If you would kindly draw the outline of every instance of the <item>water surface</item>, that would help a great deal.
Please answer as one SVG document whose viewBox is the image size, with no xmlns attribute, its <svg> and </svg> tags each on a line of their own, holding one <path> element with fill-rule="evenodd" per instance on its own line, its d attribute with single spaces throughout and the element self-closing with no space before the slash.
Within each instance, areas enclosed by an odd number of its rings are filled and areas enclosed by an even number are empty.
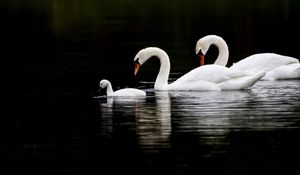
<svg viewBox="0 0 300 175">
<path fill-rule="evenodd" d="M 211 92 L 153 92 L 153 82 L 157 74 L 159 60 L 154 59 L 143 66 L 138 77 L 133 77 L 133 58 L 140 49 L 150 46 L 156 46 L 163 49 L 169 54 L 171 61 L 171 81 L 199 65 L 194 52 L 196 41 L 207 34 L 216 34 L 221 36 L 228 42 L 230 53 L 229 65 L 251 54 L 263 52 L 273 52 L 300 58 L 298 45 L 293 42 L 299 40 L 300 5 L 298 0 L 225 0 L 189 0 L 185 1 L 167 0 L 163 1 L 117 0 L 104 1 L 94 0 L 30 0 L 26 1 L 10 0 L 1 0 L 0 5 L 1 62 L 4 79 L 2 85 L 4 89 L 1 103 L 8 112 L 3 114 L 2 119 L 15 119 L 15 126 L 12 130 L 3 122 L 5 126 L 1 127 L 0 159 L 4 162 L 1 174 L 22 174 L 26 173 L 49 174 L 111 174 L 115 173 L 146 174 L 279 174 L 288 174 L 299 171 L 298 165 L 299 153 L 299 81 L 260 82 L 250 90 Z M 126 99 L 104 98 L 96 99 L 99 81 L 104 78 L 110 80 L 114 88 L 135 87 L 146 89 L 148 97 L 142 99 Z M 213 46 L 207 54 L 207 63 L 212 63 L 219 52 Z"/>
<path fill-rule="evenodd" d="M 152 173 L 163 172 L 184 174 L 194 172 L 232 174 L 251 174 L 256 172 L 265 173 L 282 173 L 298 169 L 292 158 L 298 157 L 300 153 L 296 145 L 300 146 L 296 138 L 299 132 L 300 122 L 300 95 L 299 80 L 295 81 L 259 81 L 252 89 L 240 91 L 176 92 L 177 91 L 162 92 L 158 91 L 154 92 L 148 89 L 148 97 L 133 99 L 116 97 L 105 99 L 99 99 L 100 112 L 99 116 L 100 126 L 99 137 L 106 140 L 105 155 L 104 164 L 110 166 L 124 166 L 131 172 Z M 121 155 L 119 149 L 123 150 Z"/>
</svg>

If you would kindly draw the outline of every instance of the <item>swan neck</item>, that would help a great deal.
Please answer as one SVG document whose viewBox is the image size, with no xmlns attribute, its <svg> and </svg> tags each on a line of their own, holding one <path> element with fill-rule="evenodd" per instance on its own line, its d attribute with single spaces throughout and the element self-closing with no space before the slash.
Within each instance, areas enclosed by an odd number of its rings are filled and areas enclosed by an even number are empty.
<svg viewBox="0 0 300 175">
<path fill-rule="evenodd" d="M 168 84 L 168 80 L 170 71 L 170 61 L 168 56 L 167 53 L 161 50 L 158 50 L 155 55 L 160 61 L 160 67 L 159 72 L 154 85 L 154 89 L 159 90 L 163 90 L 167 89 Z"/>
<path fill-rule="evenodd" d="M 228 47 L 226 43 L 222 38 L 219 37 L 215 39 L 211 44 L 213 44 L 218 48 L 219 52 L 219 54 L 217 58 L 214 63 L 215 64 L 223 66 L 227 66 L 226 65 L 228 61 L 229 55 L 229 51 Z"/>
<path fill-rule="evenodd" d="M 106 88 L 107 97 L 108 96 L 109 96 L 113 94 L 114 93 L 112 87 L 111 83 L 109 82 Z"/>
</svg>

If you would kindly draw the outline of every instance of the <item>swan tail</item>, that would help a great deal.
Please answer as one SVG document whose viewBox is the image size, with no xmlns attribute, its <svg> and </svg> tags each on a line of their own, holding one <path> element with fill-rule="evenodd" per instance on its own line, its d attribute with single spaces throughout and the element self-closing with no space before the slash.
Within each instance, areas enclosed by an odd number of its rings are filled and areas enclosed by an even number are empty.
<svg viewBox="0 0 300 175">
<path fill-rule="evenodd" d="M 300 64 L 298 63 L 296 64 L 291 64 L 278 67 L 266 73 L 266 75 L 262 78 L 265 80 L 276 80 L 293 79 L 300 79 Z"/>
<path fill-rule="evenodd" d="M 265 72 L 261 72 L 259 73 L 254 75 L 248 76 L 246 76 L 238 78 L 224 82 L 220 83 L 219 86 L 221 90 L 238 90 L 250 88 L 252 86 L 265 75 Z"/>
</svg>

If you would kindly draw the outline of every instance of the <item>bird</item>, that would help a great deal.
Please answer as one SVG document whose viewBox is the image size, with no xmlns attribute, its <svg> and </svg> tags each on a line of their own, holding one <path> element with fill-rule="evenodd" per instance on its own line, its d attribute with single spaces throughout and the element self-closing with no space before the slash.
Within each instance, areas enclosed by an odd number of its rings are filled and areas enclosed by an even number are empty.
<svg viewBox="0 0 300 175">
<path fill-rule="evenodd" d="M 260 54 L 255 54 L 247 57 L 235 63 L 229 68 L 234 71 L 242 71 L 249 75 L 257 74 L 257 72 L 265 72 L 265 76 L 260 79 L 263 80 L 270 80 L 293 79 L 300 79 L 300 66 L 299 59 L 274 53 L 258 53 Z M 199 39 L 197 42 L 195 50 L 197 55 L 200 60 L 200 65 L 204 65 L 204 58 L 211 45 L 215 45 L 219 50 L 219 54 L 214 64 L 224 66 L 227 64 L 229 57 L 229 50 L 227 45 L 225 41 L 222 37 L 215 35 L 208 35 Z"/>
<path fill-rule="evenodd" d="M 133 88 L 126 88 L 118 90 L 114 92 L 111 84 L 108 80 L 104 79 L 100 81 L 99 86 L 102 89 L 106 88 L 106 93 L 107 97 L 123 96 L 128 97 L 128 96 L 132 97 L 141 96 L 141 97 L 146 96 L 146 92 L 142 90 Z"/>
<path fill-rule="evenodd" d="M 144 64 L 147 60 L 151 58 L 156 57 L 160 60 L 160 68 L 154 86 L 155 90 L 204 90 L 238 90 L 248 88 L 255 84 L 265 73 L 261 72 L 250 76 L 240 71 L 233 71 L 226 67 L 218 65 L 207 65 L 196 68 L 187 73 L 172 83 L 168 85 L 168 81 L 170 70 L 170 62 L 169 57 L 166 52 L 161 49 L 157 47 L 148 47 L 139 51 L 134 58 L 135 68 L 135 73 L 136 76 L 142 64 Z"/>
</svg>

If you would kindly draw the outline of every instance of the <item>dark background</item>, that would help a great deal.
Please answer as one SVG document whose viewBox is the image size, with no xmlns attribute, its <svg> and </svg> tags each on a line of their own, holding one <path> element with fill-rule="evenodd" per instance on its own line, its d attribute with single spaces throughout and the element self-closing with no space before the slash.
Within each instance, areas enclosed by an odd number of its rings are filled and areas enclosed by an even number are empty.
<svg viewBox="0 0 300 175">
<path fill-rule="evenodd" d="M 1 25 L 0 30 L 2 82 L 3 93 L 2 104 L 7 112 L 2 119 L 15 119 L 13 132 L 8 125 L 2 127 L 1 159 L 5 162 L 3 172 L 9 172 L 22 173 L 28 171 L 44 174 L 58 172 L 84 172 L 98 168 L 89 157 L 95 158 L 93 152 L 98 155 L 92 139 L 98 121 L 93 117 L 98 115 L 97 106 L 91 98 L 97 94 L 99 80 L 105 78 L 110 80 L 115 88 L 137 85 L 136 80 L 133 76 L 133 58 L 140 49 L 150 46 L 156 46 L 165 50 L 170 56 L 172 68 L 170 72 L 180 72 L 184 73 L 198 66 L 194 51 L 196 40 L 208 34 L 215 34 L 224 38 L 229 46 L 230 54 L 230 60 L 229 65 L 251 54 L 263 52 L 273 52 L 300 58 L 299 47 L 300 0 L 189 0 L 182 1 L 170 0 L 111 0 L 107 1 L 89 0 L 0 0 L 0 17 Z M 156 75 L 152 67 L 158 62 L 152 61 L 141 70 L 145 80 L 153 81 Z M 212 48 L 208 55 L 208 63 L 213 62 L 218 50 Z M 278 137 L 283 139 L 288 135 L 280 133 Z M 120 150 L 119 156 L 130 156 Z M 283 146 L 287 148 L 293 143 L 287 143 Z M 123 158 L 118 161 L 127 161 Z M 256 134 L 249 136 L 255 138 Z"/>
<path fill-rule="evenodd" d="M 180 71 L 185 72 L 199 65 L 194 55 L 195 44 L 198 39 L 208 34 L 215 34 L 223 37 L 228 42 L 230 53 L 230 60 L 228 65 L 254 53 L 267 52 L 273 52 L 299 58 L 298 46 L 299 34 L 299 12 L 300 6 L 298 0 L 258 0 L 250 1 L 222 0 L 212 0 L 162 1 L 154 0 L 150 1 L 122 0 L 103 1 L 91 0 L 86 1 L 82 0 L 65 1 L 49 0 L 40 1 L 36 0 L 27 1 L 5 0 L 0 2 L 2 56 L 2 63 L 6 75 L 14 77 L 9 79 L 18 92 L 39 91 L 72 91 L 91 92 L 97 85 L 99 80 L 104 77 L 111 80 L 119 86 L 124 86 L 128 80 L 132 78 L 132 61 L 135 55 L 140 49 L 150 46 L 156 46 L 166 50 L 170 57 L 173 72 Z M 213 61 L 217 54 L 216 49 L 211 49 L 211 58 L 207 59 L 208 63 Z"/>
</svg>

